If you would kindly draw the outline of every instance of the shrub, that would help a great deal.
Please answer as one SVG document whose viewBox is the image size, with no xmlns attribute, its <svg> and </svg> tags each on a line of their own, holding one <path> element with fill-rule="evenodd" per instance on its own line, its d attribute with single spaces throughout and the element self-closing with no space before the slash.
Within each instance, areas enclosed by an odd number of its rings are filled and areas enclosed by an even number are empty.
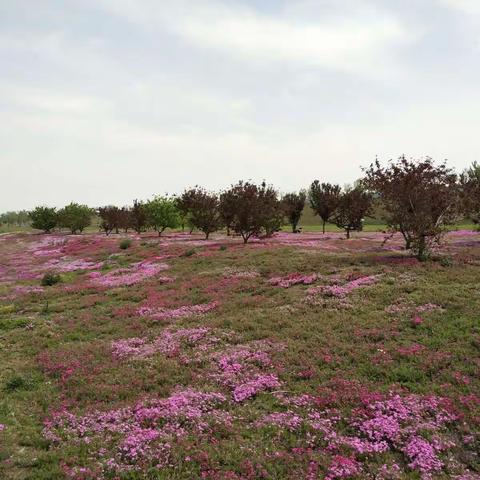
<svg viewBox="0 0 480 480">
<path fill-rule="evenodd" d="M 184 252 L 182 256 L 187 257 L 193 256 L 196 252 L 196 250 L 194 249 L 190 249 L 185 252 Z"/>
<path fill-rule="evenodd" d="M 46 272 L 42 278 L 41 283 L 42 286 L 52 286 L 62 281 L 62 279 L 60 275 L 52 272 Z"/>
<path fill-rule="evenodd" d="M 38 206 L 28 214 L 31 220 L 31 226 L 36 229 L 42 230 L 46 233 L 50 233 L 51 230 L 57 226 L 58 220 L 58 215 L 55 207 Z"/>
<path fill-rule="evenodd" d="M 81 232 L 91 223 L 91 218 L 93 214 L 93 210 L 87 206 L 75 203 L 71 203 L 58 212 L 59 224 L 62 227 L 67 228 L 74 234 Z"/>
<path fill-rule="evenodd" d="M 32 382 L 24 377 L 19 375 L 16 375 L 8 379 L 5 385 L 5 390 L 8 392 L 13 392 L 19 390 L 27 390 L 31 388 L 32 386 Z"/>
<path fill-rule="evenodd" d="M 128 249 L 131 245 L 132 243 L 131 239 L 125 238 L 127 239 L 122 239 L 119 243 L 119 248 L 123 250 L 124 250 Z"/>
</svg>

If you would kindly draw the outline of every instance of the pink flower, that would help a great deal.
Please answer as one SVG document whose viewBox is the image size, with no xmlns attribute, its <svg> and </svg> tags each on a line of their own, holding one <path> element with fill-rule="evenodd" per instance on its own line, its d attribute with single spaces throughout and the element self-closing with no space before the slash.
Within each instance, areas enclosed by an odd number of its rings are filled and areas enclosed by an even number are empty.
<svg viewBox="0 0 480 480">
<path fill-rule="evenodd" d="M 279 286 L 283 288 L 288 288 L 291 286 L 299 284 L 309 285 L 316 281 L 318 277 L 318 275 L 314 273 L 309 275 L 299 274 L 301 273 L 293 273 L 283 277 L 274 277 L 269 280 L 269 283 L 274 286 Z"/>
<path fill-rule="evenodd" d="M 257 393 L 274 388 L 279 387 L 280 383 L 276 375 L 272 374 L 267 374 L 265 375 L 258 375 L 252 379 L 243 384 L 241 384 L 235 387 L 233 393 L 234 400 L 237 402 L 241 402 L 256 395 Z"/>
<path fill-rule="evenodd" d="M 414 328 L 421 325 L 423 322 L 422 318 L 419 316 L 414 316 L 411 321 L 411 324 Z"/>
<path fill-rule="evenodd" d="M 137 311 L 140 316 L 148 316 L 157 320 L 163 320 L 173 318 L 178 318 L 203 314 L 218 307 L 219 303 L 218 301 L 214 301 L 204 304 L 183 306 L 171 309 L 164 308 L 142 307 Z"/>
<path fill-rule="evenodd" d="M 327 474 L 324 480 L 331 480 L 344 478 L 348 478 L 359 474 L 361 470 L 361 466 L 355 459 L 341 456 L 337 454 L 333 459 Z"/>
</svg>

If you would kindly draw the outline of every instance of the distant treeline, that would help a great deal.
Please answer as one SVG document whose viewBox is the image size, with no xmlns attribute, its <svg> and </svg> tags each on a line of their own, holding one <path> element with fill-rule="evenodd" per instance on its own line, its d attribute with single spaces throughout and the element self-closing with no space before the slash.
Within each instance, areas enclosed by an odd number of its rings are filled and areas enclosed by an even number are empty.
<svg viewBox="0 0 480 480">
<path fill-rule="evenodd" d="M 437 165 L 430 158 L 415 160 L 402 157 L 383 166 L 377 161 L 364 170 L 364 175 L 351 188 L 314 180 L 308 189 L 281 195 L 272 185 L 241 181 L 222 192 L 212 192 L 198 186 L 187 189 L 179 196 L 157 196 L 145 202 L 135 200 L 132 205 L 121 207 L 110 205 L 93 209 L 85 205 L 72 203 L 59 210 L 53 207 L 39 206 L 29 212 L 8 212 L 0 216 L 0 224 L 24 226 L 28 224 L 47 233 L 57 228 L 66 228 L 73 234 L 81 232 L 90 225 L 95 214 L 99 216 L 99 228 L 107 234 L 132 231 L 139 233 L 149 230 L 157 231 L 159 235 L 167 228 L 196 229 L 204 233 L 207 240 L 211 233 L 224 229 L 230 234 L 234 233 L 242 237 L 245 244 L 253 236 L 270 236 L 281 229 L 286 222 L 290 224 L 293 232 L 299 232 L 298 226 L 307 202 L 324 227 L 328 221 L 345 230 L 348 239 L 351 231 L 361 231 L 366 217 L 374 215 L 388 225 L 391 232 L 399 232 L 404 236 L 406 249 L 412 249 L 420 260 L 427 257 L 433 244 L 439 241 L 446 226 L 468 216 L 474 223 L 480 223 L 480 165 L 474 163 L 459 176 L 444 163 Z"/>
</svg>

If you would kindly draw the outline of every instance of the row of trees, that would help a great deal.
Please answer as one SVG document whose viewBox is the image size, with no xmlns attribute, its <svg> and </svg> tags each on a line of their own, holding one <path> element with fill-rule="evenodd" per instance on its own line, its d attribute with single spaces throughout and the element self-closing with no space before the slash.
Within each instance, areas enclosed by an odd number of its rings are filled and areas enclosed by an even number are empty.
<svg viewBox="0 0 480 480">
<path fill-rule="evenodd" d="M 6 225 L 10 227 L 14 226 L 23 227 L 30 225 L 30 221 L 29 212 L 25 210 L 19 211 L 10 211 L 0 214 L 0 224 Z"/>
<path fill-rule="evenodd" d="M 76 203 L 72 203 L 57 211 L 54 207 L 39 206 L 28 213 L 31 221 L 31 226 L 36 229 L 42 230 L 46 233 L 50 233 L 54 228 L 67 228 L 74 234 L 83 232 L 83 230 L 91 224 L 92 218 L 95 214 L 95 210 L 85 205 L 81 205 Z"/>
<path fill-rule="evenodd" d="M 355 186 L 342 188 L 338 185 L 314 181 L 308 190 L 280 195 L 271 185 L 240 181 L 226 190 L 219 193 L 208 191 L 198 186 L 186 190 L 179 196 L 158 196 L 146 202 L 134 201 L 132 207 L 105 206 L 94 211 L 87 206 L 73 203 L 59 210 L 47 207 L 38 207 L 28 213 L 32 226 L 48 232 L 57 227 L 68 228 L 73 233 L 81 232 L 89 225 L 95 212 L 100 218 L 100 228 L 107 234 L 132 229 L 139 233 L 151 228 L 160 234 L 167 228 L 197 229 L 203 232 L 208 240 L 211 233 L 224 228 L 241 236 L 246 244 L 252 236 L 269 236 L 280 229 L 286 220 L 296 233 L 307 200 L 316 215 L 320 217 L 325 233 L 325 223 L 330 222 L 345 230 L 348 239 L 351 231 L 361 231 L 365 217 L 372 215 L 372 211 L 381 211 L 381 216 L 392 232 L 400 232 L 405 240 L 405 247 L 414 251 L 420 260 L 426 258 L 434 244 L 439 241 L 447 225 L 454 223 L 462 217 L 469 216 L 475 223 L 480 223 L 480 165 L 475 163 L 459 176 L 444 164 L 437 165 L 429 158 L 416 161 L 402 157 L 383 166 L 377 161 L 364 170 L 364 177 L 356 182 Z"/>
</svg>

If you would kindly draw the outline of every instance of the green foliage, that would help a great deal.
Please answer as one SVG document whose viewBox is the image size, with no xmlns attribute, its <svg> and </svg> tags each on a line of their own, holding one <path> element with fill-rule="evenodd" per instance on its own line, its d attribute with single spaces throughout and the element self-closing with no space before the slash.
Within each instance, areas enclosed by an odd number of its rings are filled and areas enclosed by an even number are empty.
<svg viewBox="0 0 480 480">
<path fill-rule="evenodd" d="M 22 227 L 26 226 L 30 224 L 30 219 L 29 212 L 25 210 L 20 211 L 10 211 L 0 214 L 0 224 L 6 225 L 10 227 L 15 226 Z"/>
<path fill-rule="evenodd" d="M 145 204 L 145 210 L 148 226 L 157 231 L 159 235 L 167 228 L 174 228 L 178 227 L 180 221 L 180 217 L 176 201 L 172 198 L 157 196 Z"/>
<path fill-rule="evenodd" d="M 52 229 L 56 227 L 58 222 L 58 215 L 55 207 L 37 206 L 35 209 L 29 212 L 29 216 L 31 220 L 31 226 L 36 229 L 42 230 L 46 233 L 49 233 Z"/>
<path fill-rule="evenodd" d="M 11 393 L 15 391 L 22 390 L 28 390 L 32 388 L 33 384 L 32 380 L 20 375 L 15 375 L 8 379 L 5 385 L 5 391 Z"/>
<path fill-rule="evenodd" d="M 64 228 L 68 228 L 72 234 L 75 234 L 82 231 L 91 224 L 92 216 L 94 212 L 91 208 L 85 205 L 81 205 L 76 203 L 72 203 L 63 208 L 58 213 L 59 225 Z"/>
<path fill-rule="evenodd" d="M 60 275 L 53 272 L 46 272 L 42 278 L 41 283 L 42 286 L 52 286 L 62 281 L 62 279 Z"/>
<path fill-rule="evenodd" d="M 315 214 L 321 217 L 323 223 L 322 228 L 325 234 L 325 225 L 333 216 L 340 202 L 341 190 L 340 185 L 333 185 L 329 183 L 320 183 L 317 179 L 311 185 L 308 193 L 308 197 L 310 205 Z"/>
<path fill-rule="evenodd" d="M 131 245 L 132 243 L 131 239 L 125 238 L 126 239 L 122 239 L 119 243 L 119 248 L 123 250 L 124 250 L 128 249 Z"/>
</svg>

